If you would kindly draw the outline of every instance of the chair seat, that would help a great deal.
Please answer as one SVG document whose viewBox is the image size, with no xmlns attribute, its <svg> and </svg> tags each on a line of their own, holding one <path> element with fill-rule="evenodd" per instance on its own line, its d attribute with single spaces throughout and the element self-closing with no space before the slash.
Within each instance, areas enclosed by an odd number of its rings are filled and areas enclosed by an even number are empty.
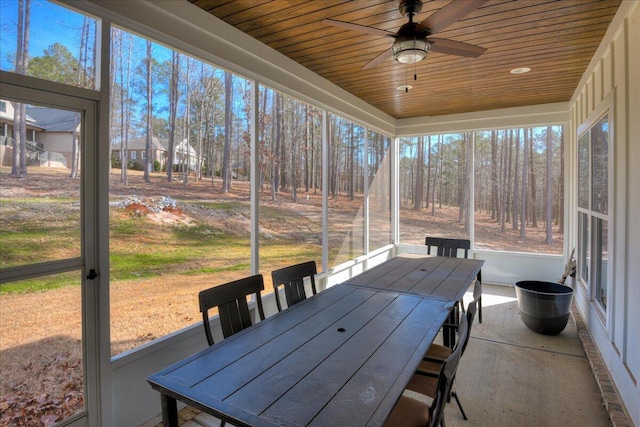
<svg viewBox="0 0 640 427">
<path fill-rule="evenodd" d="M 436 396 L 438 389 L 438 376 L 439 370 L 435 372 L 435 375 L 425 375 L 417 374 L 413 375 L 405 389 L 433 398 Z M 424 371 L 419 368 L 417 372 L 426 373 L 430 371 Z"/>
<path fill-rule="evenodd" d="M 424 427 L 429 425 L 429 404 L 404 395 L 403 394 L 395 406 L 387 421 L 385 422 L 384 427 Z"/>
<path fill-rule="evenodd" d="M 425 355 L 425 358 L 436 360 L 444 361 L 451 353 L 451 349 L 448 347 L 436 344 L 431 344 Z"/>
</svg>

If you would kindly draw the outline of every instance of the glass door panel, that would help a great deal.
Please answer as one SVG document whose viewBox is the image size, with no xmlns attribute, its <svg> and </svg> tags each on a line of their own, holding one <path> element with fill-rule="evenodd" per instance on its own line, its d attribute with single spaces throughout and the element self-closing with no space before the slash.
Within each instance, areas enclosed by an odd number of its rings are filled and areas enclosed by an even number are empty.
<svg viewBox="0 0 640 427">
<path fill-rule="evenodd" d="M 85 349 L 86 333 L 82 307 L 84 254 L 83 236 L 90 235 L 91 222 L 83 219 L 83 181 L 80 157 L 83 145 L 82 111 L 3 100 L 7 109 L 3 125 L 8 131 L 0 150 L 2 164 L 0 171 L 0 297 L 0 425 L 47 425 L 82 420 L 87 410 Z M 16 94 L 15 87 L 3 86 L 3 98 L 11 93 Z M 43 95 L 37 99 L 53 100 L 51 96 Z"/>
</svg>

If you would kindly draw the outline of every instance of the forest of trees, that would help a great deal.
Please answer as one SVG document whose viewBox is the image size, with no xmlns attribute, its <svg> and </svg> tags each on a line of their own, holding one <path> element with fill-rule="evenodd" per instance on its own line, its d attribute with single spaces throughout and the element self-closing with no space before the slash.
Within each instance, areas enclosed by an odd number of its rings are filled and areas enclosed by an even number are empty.
<svg viewBox="0 0 640 427">
<path fill-rule="evenodd" d="M 485 216 L 497 224 L 503 233 L 507 227 L 517 231 L 521 240 L 526 240 L 528 228 L 544 227 L 547 245 L 553 244 L 554 234 L 563 234 L 564 186 L 563 154 L 564 144 L 563 130 L 560 125 L 534 128 L 495 130 L 442 135 L 433 135 L 400 140 L 400 185 L 401 209 L 423 210 L 426 215 L 436 216 L 436 208 L 452 207 L 458 210 L 457 222 L 463 225 L 468 238 L 470 227 L 471 175 L 474 179 L 473 198 L 474 217 Z"/>
<path fill-rule="evenodd" d="M 189 180 L 211 179 L 212 191 L 230 192 L 234 180 L 250 181 L 250 142 L 252 82 L 222 69 L 114 26 L 111 33 L 110 78 L 110 144 L 120 147 L 119 159 L 127 159 L 128 143 L 136 138 L 145 140 L 144 179 L 150 181 L 152 140 L 156 138 L 165 143 L 167 156 L 163 171 L 168 181 L 178 178 L 186 184 Z M 402 138 L 399 143 L 399 171 L 400 207 L 434 217 L 443 206 L 457 210 L 456 221 L 468 236 L 470 225 L 472 192 L 474 217 L 487 216 L 503 230 L 518 230 L 520 239 L 525 240 L 529 228 L 545 227 L 547 244 L 552 244 L 555 234 L 563 233 L 563 134 L 560 125 L 536 128 L 496 130 Z M 315 194 L 322 190 L 322 110 L 265 86 L 258 87 L 258 187 L 273 200 L 284 196 L 297 203 L 300 193 Z M 390 216 L 391 174 L 388 159 L 390 138 L 371 131 L 366 136 L 364 127 L 329 112 L 328 196 L 332 200 L 353 200 L 364 195 L 367 183 L 371 207 L 383 218 Z M 75 86 L 94 88 L 96 55 L 95 21 L 87 17 L 75 30 L 78 41 L 74 52 L 60 42 L 53 43 L 39 56 L 28 59 L 30 0 L 20 0 L 14 71 Z M 24 127 L 21 110 L 17 108 L 14 137 L 14 158 L 12 174 L 25 177 L 27 167 L 22 146 Z M 177 164 L 174 155 L 177 146 L 194 148 L 196 158 L 186 157 L 188 164 Z M 120 179 L 127 185 L 128 161 L 120 163 Z M 78 165 L 74 162 L 70 175 L 76 176 Z"/>
</svg>

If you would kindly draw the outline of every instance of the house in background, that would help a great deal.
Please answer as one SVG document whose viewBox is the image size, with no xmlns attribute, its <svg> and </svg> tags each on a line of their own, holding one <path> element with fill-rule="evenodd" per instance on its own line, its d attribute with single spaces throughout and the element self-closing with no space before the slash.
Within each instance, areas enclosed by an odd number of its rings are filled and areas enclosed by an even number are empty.
<svg viewBox="0 0 640 427">
<path fill-rule="evenodd" d="M 144 165 L 146 153 L 146 137 L 140 137 L 128 141 L 126 145 L 126 149 L 123 153 L 122 143 L 115 143 L 111 144 L 112 152 L 112 159 L 121 162 L 124 157 L 133 169 L 144 170 Z M 160 170 L 166 163 L 166 148 L 157 137 L 153 136 L 151 143 L 151 161 L 152 163 L 156 161 L 160 164 Z"/>
<path fill-rule="evenodd" d="M 58 167 L 69 168 L 72 162 L 73 150 L 73 145 L 79 136 L 80 128 L 80 117 L 78 113 L 64 110 L 41 107 L 27 107 L 27 157 L 29 166 Z M 11 102 L 0 101 L 0 156 L 3 166 L 11 166 L 13 159 L 13 135 L 14 107 Z"/>
<path fill-rule="evenodd" d="M 175 144 L 174 153 L 174 165 L 188 165 L 191 171 L 195 171 L 197 168 L 196 164 L 197 162 L 197 154 L 194 148 L 188 143 L 187 139 L 183 139 Z M 163 144 L 168 152 L 168 140 L 162 140 Z"/>
<path fill-rule="evenodd" d="M 120 162 L 123 156 L 126 157 L 130 165 L 134 165 L 134 169 L 143 170 L 146 153 L 146 136 L 128 141 L 127 145 L 126 154 L 123 155 L 122 147 L 122 143 L 115 143 L 111 144 L 112 152 L 112 159 Z M 185 138 L 181 141 L 176 143 L 174 149 L 174 165 L 189 164 L 191 170 L 195 170 L 197 156 L 196 152 Z M 158 138 L 153 135 L 152 140 L 151 154 L 152 162 L 158 162 L 159 166 L 159 170 L 164 170 L 168 160 L 169 144 L 167 138 Z"/>
<path fill-rule="evenodd" d="M 70 168 L 72 164 L 72 158 L 74 151 L 73 146 L 80 134 L 80 114 L 76 112 L 42 107 L 27 107 L 27 115 L 33 118 L 36 124 L 43 130 L 36 133 L 35 138 L 36 143 L 41 146 L 43 151 L 36 158 L 32 159 L 31 166 L 36 165 L 47 167 L 61 167 Z M 33 160 L 37 160 L 35 164 Z"/>
<path fill-rule="evenodd" d="M 12 103 L 4 100 L 0 100 L 0 164 L 3 166 L 11 166 L 13 159 L 13 137 L 14 107 Z M 27 155 L 30 159 L 34 154 L 37 155 L 44 151 L 43 147 L 36 142 L 36 133 L 42 131 L 42 128 L 36 125 L 34 119 L 27 114 Z"/>
</svg>

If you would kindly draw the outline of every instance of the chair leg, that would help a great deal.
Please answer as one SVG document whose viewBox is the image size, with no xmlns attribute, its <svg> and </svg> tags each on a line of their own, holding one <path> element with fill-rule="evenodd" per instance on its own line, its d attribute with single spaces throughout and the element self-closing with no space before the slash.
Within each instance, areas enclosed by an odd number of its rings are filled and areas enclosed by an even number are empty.
<svg viewBox="0 0 640 427">
<path fill-rule="evenodd" d="M 482 296 L 480 296 L 478 300 L 478 315 L 479 323 L 482 323 Z"/>
<path fill-rule="evenodd" d="M 465 412 L 463 408 L 456 392 L 452 390 L 451 394 L 455 399 L 460 411 L 462 415 L 464 420 L 468 420 L 468 419 Z"/>
</svg>

